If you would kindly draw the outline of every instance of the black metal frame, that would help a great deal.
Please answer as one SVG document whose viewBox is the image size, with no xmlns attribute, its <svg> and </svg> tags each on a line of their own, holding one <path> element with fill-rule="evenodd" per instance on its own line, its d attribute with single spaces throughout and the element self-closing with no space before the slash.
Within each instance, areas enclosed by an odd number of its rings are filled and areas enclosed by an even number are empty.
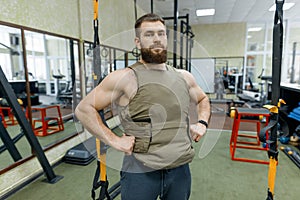
<svg viewBox="0 0 300 200">
<path fill-rule="evenodd" d="M 191 39 L 195 36 L 191 29 L 190 25 L 189 24 L 189 14 L 187 14 L 186 17 L 186 22 L 182 21 L 181 22 L 181 27 L 180 34 L 181 32 L 180 39 L 180 66 L 183 66 L 183 45 L 184 33 L 186 36 L 186 59 L 185 57 L 186 65 L 186 70 L 191 71 L 191 55 L 193 44 L 193 39 Z"/>
<path fill-rule="evenodd" d="M 8 133 L 2 122 L 3 119 L 1 119 L 0 122 L 0 137 L 5 145 L 1 146 L 0 152 L 1 154 L 4 150 L 8 150 L 8 151 L 15 162 L 22 159 L 22 157 L 15 145 L 14 141 L 13 140 Z"/>
<path fill-rule="evenodd" d="M 185 58 L 186 64 L 186 70 L 190 71 L 191 69 L 191 51 L 193 46 L 193 42 L 192 37 L 193 39 L 194 35 L 189 24 L 189 13 L 184 16 L 178 16 L 178 0 L 174 0 L 174 16 L 172 17 L 163 17 L 164 20 L 173 20 L 173 32 L 174 30 L 173 39 L 173 66 L 177 68 L 177 32 L 178 28 L 177 27 L 179 18 L 180 19 L 185 19 L 186 21 L 181 20 L 180 23 L 180 63 L 179 68 L 183 69 L 183 58 L 184 60 L 183 53 L 183 44 L 184 34 L 186 37 L 186 54 Z M 151 2 L 151 7 L 153 10 L 153 2 Z M 153 12 L 153 11 L 154 10 L 150 11 Z"/>
<path fill-rule="evenodd" d="M 174 17 L 163 17 L 164 20 L 174 20 L 174 30 L 173 37 L 174 35 L 173 46 L 173 66 L 176 67 L 177 67 L 177 19 L 185 19 L 186 21 L 181 20 L 180 29 L 180 67 L 182 70 L 183 62 L 183 58 L 184 60 L 183 53 L 183 44 L 184 34 L 186 38 L 186 58 L 185 56 L 186 64 L 186 70 L 190 71 L 191 67 L 191 52 L 193 45 L 193 39 L 191 39 L 195 36 L 193 33 L 189 24 L 189 14 L 184 15 L 186 16 L 179 16 L 175 21 Z"/>
<path fill-rule="evenodd" d="M 3 71 L 0 65 L 0 88 L 3 93 L 5 96 L 10 106 L 13 110 L 14 114 L 28 141 L 33 150 L 33 154 L 36 156 L 42 167 L 49 183 L 55 183 L 63 177 L 61 176 L 56 176 L 49 162 L 46 157 L 42 148 L 34 133 L 30 124 L 27 120 L 25 114 L 17 100 L 17 98 Z M 7 140 L 2 141 L 7 143 Z"/>
</svg>

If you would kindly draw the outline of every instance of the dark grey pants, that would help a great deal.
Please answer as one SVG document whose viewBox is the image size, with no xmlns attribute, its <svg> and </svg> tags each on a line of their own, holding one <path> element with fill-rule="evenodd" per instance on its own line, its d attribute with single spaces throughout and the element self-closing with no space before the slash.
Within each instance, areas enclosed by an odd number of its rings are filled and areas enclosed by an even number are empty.
<svg viewBox="0 0 300 200">
<path fill-rule="evenodd" d="M 189 165 L 185 164 L 176 168 L 165 170 L 159 170 L 142 173 L 133 173 L 122 171 L 121 174 L 121 200 L 155 200 L 159 197 L 163 200 L 188 200 L 190 195 L 191 183 L 191 178 Z"/>
</svg>

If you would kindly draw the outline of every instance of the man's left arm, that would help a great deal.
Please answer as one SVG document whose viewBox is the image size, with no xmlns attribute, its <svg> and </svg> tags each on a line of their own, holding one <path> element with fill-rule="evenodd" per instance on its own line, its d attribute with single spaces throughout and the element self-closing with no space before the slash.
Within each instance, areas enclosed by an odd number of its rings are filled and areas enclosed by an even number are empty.
<svg viewBox="0 0 300 200">
<path fill-rule="evenodd" d="M 192 137 L 195 142 L 198 142 L 205 133 L 208 126 L 209 121 L 211 113 L 210 106 L 209 98 L 199 86 L 196 81 L 193 75 L 190 73 L 184 70 L 179 70 L 183 73 L 185 80 L 186 80 L 189 87 L 189 91 L 192 103 L 196 105 L 197 107 L 197 113 L 198 121 L 197 123 L 190 126 L 190 130 Z"/>
</svg>

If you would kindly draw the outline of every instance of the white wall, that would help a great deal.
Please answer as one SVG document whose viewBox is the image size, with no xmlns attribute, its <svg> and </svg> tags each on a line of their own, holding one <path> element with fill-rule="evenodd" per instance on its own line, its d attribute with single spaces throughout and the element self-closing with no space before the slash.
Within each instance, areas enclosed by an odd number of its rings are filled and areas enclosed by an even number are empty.
<svg viewBox="0 0 300 200">
<path fill-rule="evenodd" d="M 200 25 L 192 26 L 192 29 L 195 35 L 195 42 L 192 54 L 192 57 L 196 58 L 205 57 L 203 58 L 212 57 L 243 57 L 245 48 L 246 27 L 246 23 L 231 23 L 229 24 L 214 24 Z"/>
</svg>

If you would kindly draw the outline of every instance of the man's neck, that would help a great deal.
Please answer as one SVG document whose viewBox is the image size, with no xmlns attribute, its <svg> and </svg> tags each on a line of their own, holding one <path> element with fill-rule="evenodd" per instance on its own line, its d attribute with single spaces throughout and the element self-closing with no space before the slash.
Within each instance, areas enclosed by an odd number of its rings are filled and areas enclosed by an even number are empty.
<svg viewBox="0 0 300 200">
<path fill-rule="evenodd" d="M 144 64 L 147 69 L 163 70 L 166 70 L 166 64 L 164 63 L 159 64 L 147 63 L 145 61 L 141 60 L 139 61 Z"/>
</svg>

